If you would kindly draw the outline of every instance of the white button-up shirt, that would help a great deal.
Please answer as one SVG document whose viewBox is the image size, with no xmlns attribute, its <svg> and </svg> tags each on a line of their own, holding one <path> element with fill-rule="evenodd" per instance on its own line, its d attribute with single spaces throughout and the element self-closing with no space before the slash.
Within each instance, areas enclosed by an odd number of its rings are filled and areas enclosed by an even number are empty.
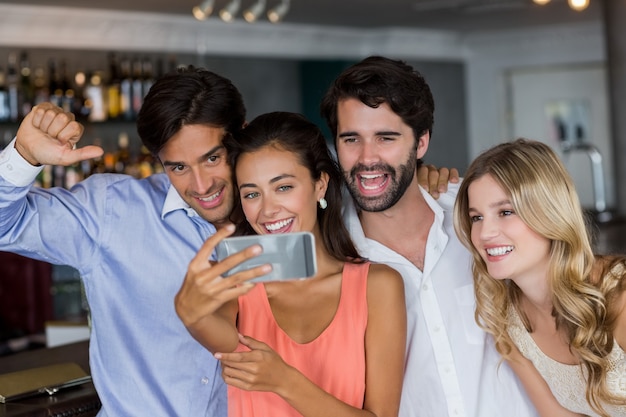
<svg viewBox="0 0 626 417">
<path fill-rule="evenodd" d="M 405 375 L 399 416 L 404 417 L 528 417 L 538 415 L 513 372 L 505 363 L 500 364 L 500 358 L 490 337 L 478 327 L 474 319 L 475 302 L 472 281 L 470 252 L 459 242 L 453 229 L 452 210 L 458 186 L 450 183 L 449 191 L 436 201 L 422 189 L 423 195 L 435 216 L 428 235 L 423 272 L 404 257 L 374 240 L 366 238 L 353 204 L 349 197 L 344 214 L 346 224 L 361 254 L 372 261 L 387 264 L 401 273 L 404 280 L 407 310 L 407 343 Z"/>
</svg>

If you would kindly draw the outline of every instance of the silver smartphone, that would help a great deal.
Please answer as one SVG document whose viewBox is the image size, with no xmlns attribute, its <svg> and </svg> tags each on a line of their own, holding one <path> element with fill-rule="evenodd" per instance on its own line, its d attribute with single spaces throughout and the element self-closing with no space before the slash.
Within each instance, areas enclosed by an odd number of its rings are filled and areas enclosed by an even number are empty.
<svg viewBox="0 0 626 417">
<path fill-rule="evenodd" d="M 315 238 L 311 232 L 295 232 L 293 233 L 243 236 L 226 238 L 220 242 L 216 248 L 217 261 L 220 261 L 229 256 L 255 244 L 259 244 L 264 250 L 261 254 L 245 261 L 228 271 L 224 276 L 228 276 L 243 270 L 270 263 L 273 271 L 265 275 L 255 278 L 252 282 L 286 280 L 307 278 L 316 274 L 317 270 L 315 251 Z"/>
</svg>

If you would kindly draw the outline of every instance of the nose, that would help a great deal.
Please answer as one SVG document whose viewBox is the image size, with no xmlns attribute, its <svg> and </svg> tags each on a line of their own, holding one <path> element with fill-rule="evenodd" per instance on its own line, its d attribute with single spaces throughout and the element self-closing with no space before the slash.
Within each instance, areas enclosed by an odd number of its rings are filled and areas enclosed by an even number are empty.
<svg viewBox="0 0 626 417">
<path fill-rule="evenodd" d="M 379 153 L 375 145 L 372 141 L 363 141 L 361 148 L 360 159 L 362 164 L 367 165 L 377 162 L 379 159 Z"/>
<path fill-rule="evenodd" d="M 474 224 L 474 227 L 478 227 L 478 235 L 482 241 L 487 241 L 499 235 L 499 229 L 497 225 L 497 220 L 486 216 L 479 222 Z"/>
<path fill-rule="evenodd" d="M 192 174 L 190 180 L 191 184 L 189 185 L 192 187 L 193 191 L 199 194 L 205 194 L 209 189 L 212 183 L 211 176 L 207 174 L 202 172 L 202 170 L 192 169 Z"/>
<path fill-rule="evenodd" d="M 276 199 L 266 196 L 262 196 L 261 209 L 263 214 L 266 218 L 270 219 L 276 216 L 276 215 L 280 210 L 280 206 L 276 200 Z"/>
</svg>

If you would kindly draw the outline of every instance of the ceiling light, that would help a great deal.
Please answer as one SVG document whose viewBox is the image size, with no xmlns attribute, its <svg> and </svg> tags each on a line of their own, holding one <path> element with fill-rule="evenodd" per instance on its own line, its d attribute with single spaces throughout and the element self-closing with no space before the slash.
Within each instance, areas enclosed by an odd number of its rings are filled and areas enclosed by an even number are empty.
<svg viewBox="0 0 626 417">
<path fill-rule="evenodd" d="M 581 11 L 585 9 L 589 6 L 589 0 L 568 0 L 568 3 L 571 8 L 577 11 Z"/>
<path fill-rule="evenodd" d="M 211 15 L 213 10 L 214 0 L 204 0 L 200 5 L 193 7 L 192 12 L 194 17 L 198 20 L 204 20 Z"/>
<path fill-rule="evenodd" d="M 243 16 L 246 21 L 250 23 L 255 22 L 264 10 L 266 6 L 266 0 L 258 0 L 254 4 L 244 11 Z"/>
<path fill-rule="evenodd" d="M 533 2 L 539 5 L 544 5 L 550 2 L 550 0 L 533 0 Z"/>
<path fill-rule="evenodd" d="M 267 15 L 269 20 L 273 23 L 277 23 L 282 20 L 289 10 L 290 4 L 290 0 L 281 0 L 281 3 L 272 9 L 268 11 Z"/>
<path fill-rule="evenodd" d="M 241 5 L 241 0 L 231 0 L 231 2 L 226 5 L 219 13 L 222 20 L 226 22 L 232 21 L 239 10 Z"/>
</svg>

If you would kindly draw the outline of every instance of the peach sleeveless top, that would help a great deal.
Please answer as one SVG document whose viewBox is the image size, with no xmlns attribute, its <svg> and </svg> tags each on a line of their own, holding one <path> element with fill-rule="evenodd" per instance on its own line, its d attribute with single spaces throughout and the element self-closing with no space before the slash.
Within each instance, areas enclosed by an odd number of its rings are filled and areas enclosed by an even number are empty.
<svg viewBox="0 0 626 417">
<path fill-rule="evenodd" d="M 332 321 L 315 340 L 304 344 L 296 343 L 279 327 L 272 313 L 264 285 L 257 285 L 247 294 L 239 298 L 238 328 L 241 334 L 252 337 L 267 344 L 279 354 L 286 363 L 296 368 L 314 383 L 337 398 L 357 408 L 362 408 L 365 394 L 365 335 L 368 315 L 366 295 L 369 263 L 357 264 L 345 263 L 342 275 L 341 292 L 338 308 Z M 228 386 L 228 417 L 281 417 L 302 416 L 297 411 L 276 394 L 270 392 L 248 391 Z M 240 344 L 237 351 L 248 350 Z"/>
</svg>

